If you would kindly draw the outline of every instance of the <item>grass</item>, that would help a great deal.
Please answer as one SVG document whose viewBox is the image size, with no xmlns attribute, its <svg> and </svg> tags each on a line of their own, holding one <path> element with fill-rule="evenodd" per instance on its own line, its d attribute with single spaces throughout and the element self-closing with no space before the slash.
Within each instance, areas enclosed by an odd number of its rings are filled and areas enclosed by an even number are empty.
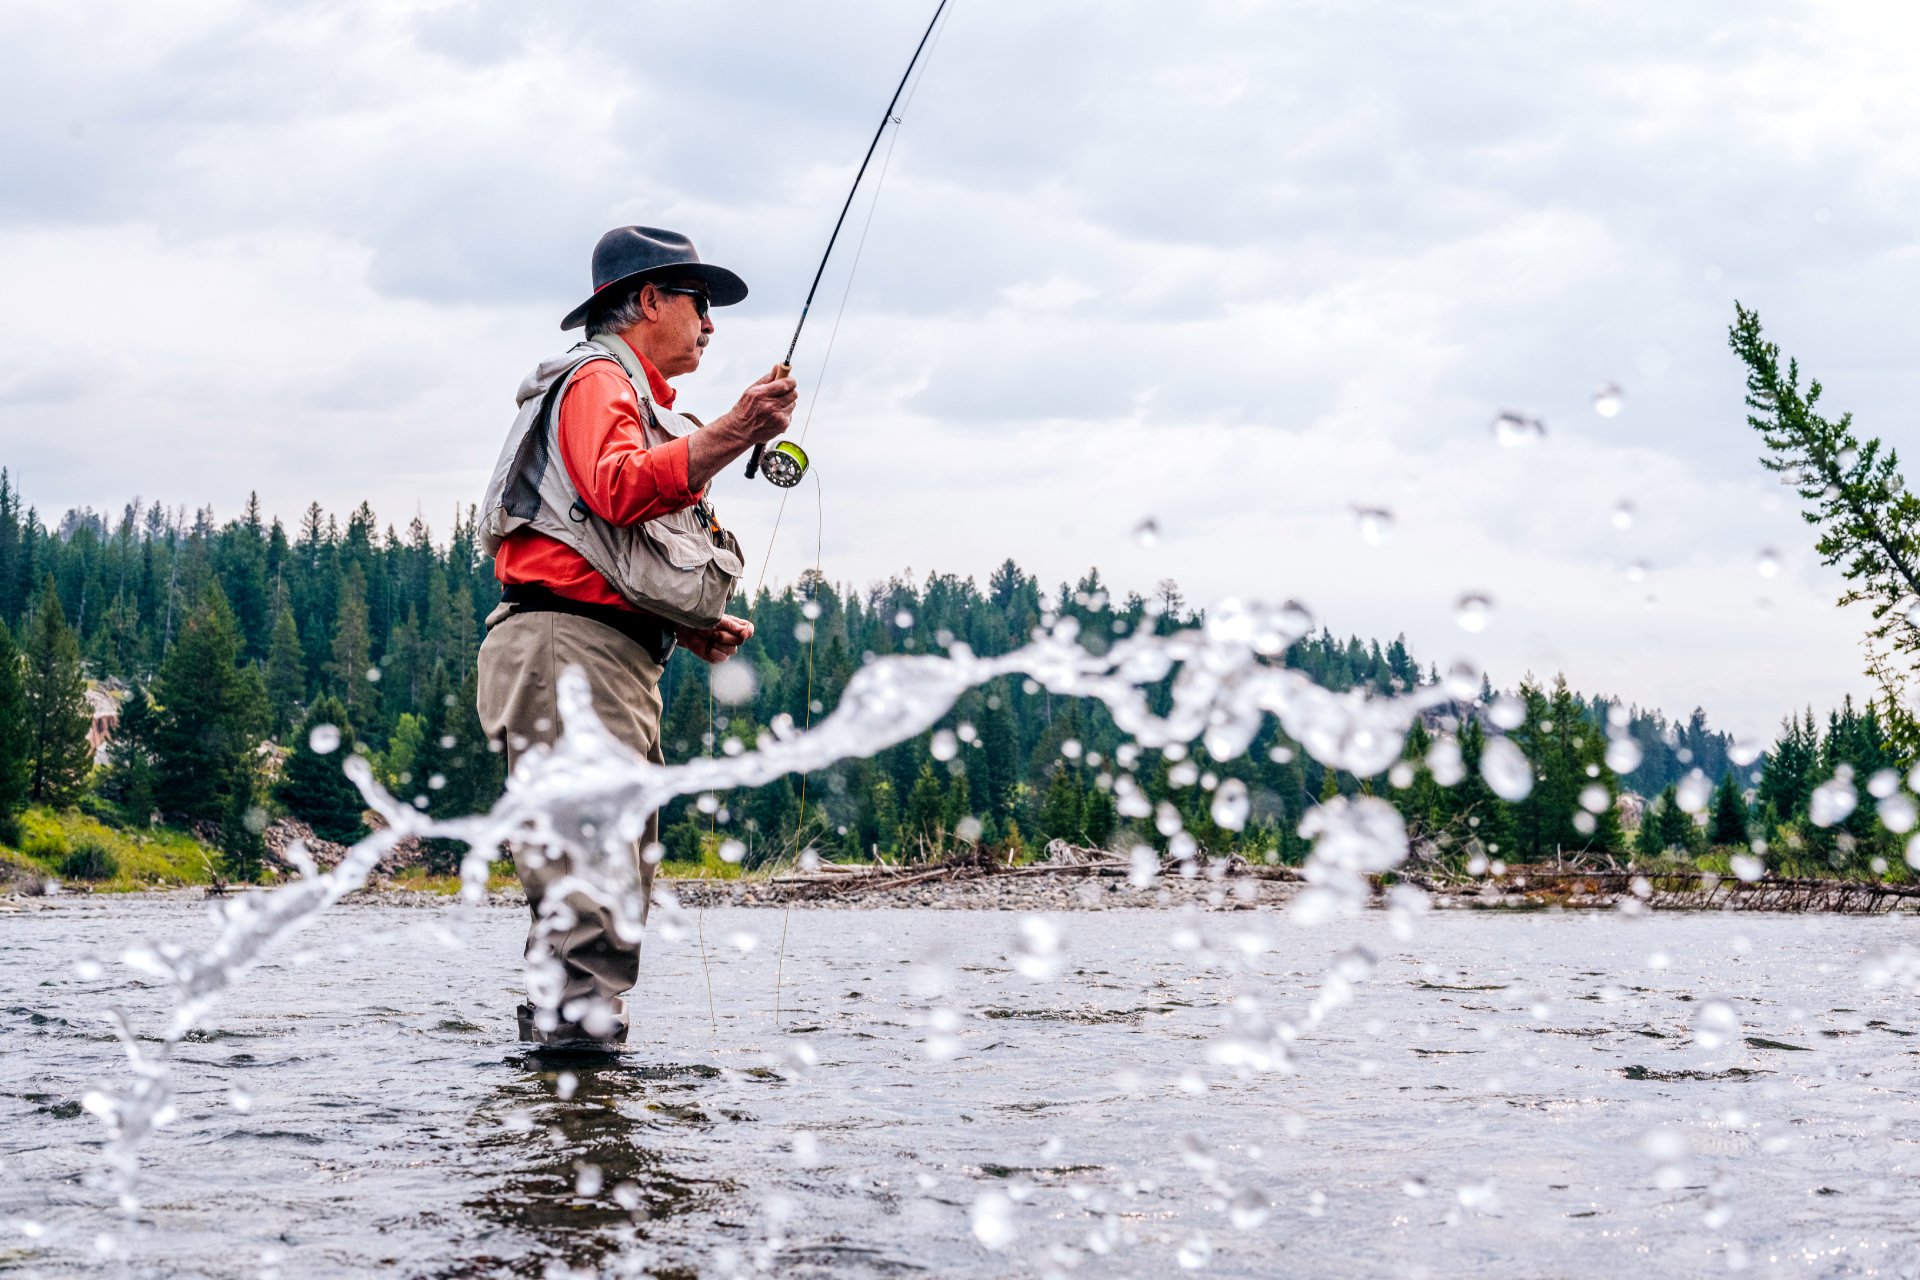
<svg viewBox="0 0 1920 1280">
<path fill-rule="evenodd" d="M 386 877 L 386 885 L 396 889 L 431 893 L 452 897 L 460 893 L 462 882 L 458 875 L 436 875 L 428 872 L 425 867 L 418 865 L 401 869 Z M 518 887 L 519 883 L 510 860 L 499 860 L 490 865 L 487 884 L 489 893 Z"/>
<path fill-rule="evenodd" d="M 21 814 L 21 838 L 17 848 L 0 847 L 0 861 L 25 876 L 32 875 L 44 880 L 62 880 L 60 865 L 76 846 L 92 842 L 110 852 L 118 869 L 109 880 L 73 882 L 75 887 L 84 884 L 99 892 L 118 892 L 210 883 L 220 855 L 185 831 L 162 826 L 140 831 L 118 829 L 76 810 L 57 810 L 35 805 Z"/>
</svg>

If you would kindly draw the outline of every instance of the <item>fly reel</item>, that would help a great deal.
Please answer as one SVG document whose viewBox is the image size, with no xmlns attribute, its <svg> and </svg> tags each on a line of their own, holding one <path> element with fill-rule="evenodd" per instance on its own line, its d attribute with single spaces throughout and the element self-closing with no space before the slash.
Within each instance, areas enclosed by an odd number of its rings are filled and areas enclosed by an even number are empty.
<svg viewBox="0 0 1920 1280">
<path fill-rule="evenodd" d="M 796 486 L 805 475 L 809 465 L 807 454 L 798 444 L 790 441 L 780 441 L 766 449 L 760 460 L 760 469 L 766 480 L 778 487 L 789 488 Z"/>
</svg>

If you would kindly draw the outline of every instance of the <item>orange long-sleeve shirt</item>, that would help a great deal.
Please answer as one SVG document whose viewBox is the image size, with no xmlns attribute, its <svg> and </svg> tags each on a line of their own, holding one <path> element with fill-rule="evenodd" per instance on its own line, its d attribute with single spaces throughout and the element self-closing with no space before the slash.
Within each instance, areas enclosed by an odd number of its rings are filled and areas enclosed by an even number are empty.
<svg viewBox="0 0 1920 1280">
<path fill-rule="evenodd" d="M 563 396 L 558 411 L 557 433 L 560 457 L 575 488 L 592 512 L 610 523 L 624 527 L 692 506 L 702 495 L 689 490 L 689 443 L 682 437 L 649 449 L 642 426 L 641 408 L 630 379 L 613 361 L 595 360 L 580 370 Z M 543 534 L 522 528 L 507 537 L 496 552 L 495 575 L 503 584 L 537 583 L 563 597 L 588 603 L 631 608 L 578 552 Z M 648 360 L 640 356 L 652 398 L 659 406 L 671 409 L 676 393 Z"/>
</svg>

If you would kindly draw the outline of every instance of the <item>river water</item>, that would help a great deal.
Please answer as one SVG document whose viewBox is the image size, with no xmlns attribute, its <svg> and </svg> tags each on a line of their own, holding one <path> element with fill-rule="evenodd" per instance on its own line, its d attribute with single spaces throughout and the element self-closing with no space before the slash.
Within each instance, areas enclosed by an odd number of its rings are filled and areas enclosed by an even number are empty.
<svg viewBox="0 0 1920 1280">
<path fill-rule="evenodd" d="M 127 1059 L 100 1015 L 114 1003 L 148 1031 L 162 1023 L 167 993 L 116 962 L 133 939 L 199 940 L 213 928 L 198 905 L 165 900 L 76 901 L 0 920 L 0 1274 L 201 1276 L 948 1275 L 1507 1277 L 1638 1275 L 1920 1276 L 1920 1009 L 1912 983 L 1878 981 L 1915 930 L 1908 920 L 1702 915 L 1434 913 L 1396 939 L 1381 912 L 1305 929 L 1277 913 L 1120 910 L 1054 915 L 1065 949 L 1019 948 L 1021 916 L 988 912 L 707 910 L 684 936 L 650 936 L 631 1052 L 611 1065 L 530 1058 L 511 1039 L 523 915 L 504 908 L 425 910 L 349 903 L 324 915 L 247 978 L 175 1055 L 180 1116 L 143 1149 L 138 1209 L 123 1213 L 101 1177 L 103 1132 L 80 1100 L 95 1085 L 124 1083 Z M 1292 1021 L 1310 1007 L 1335 954 L 1361 944 L 1378 966 L 1293 1045 L 1294 1073 L 1237 1074 L 1218 1054 L 1236 996 Z"/>
</svg>

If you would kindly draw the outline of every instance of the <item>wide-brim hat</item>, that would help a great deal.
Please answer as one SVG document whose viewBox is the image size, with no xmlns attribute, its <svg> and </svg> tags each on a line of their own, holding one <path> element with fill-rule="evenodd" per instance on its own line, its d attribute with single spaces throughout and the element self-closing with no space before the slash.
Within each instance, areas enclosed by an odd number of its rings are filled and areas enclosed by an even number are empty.
<svg viewBox="0 0 1920 1280">
<path fill-rule="evenodd" d="M 645 226 L 631 226 L 613 229 L 601 237 L 592 254 L 593 296 L 568 313 L 561 323 L 562 330 L 582 327 L 595 299 L 619 286 L 635 286 L 649 281 L 694 280 L 706 285 L 711 306 L 726 306 L 739 303 L 749 295 L 746 284 L 733 271 L 701 261 L 691 239 L 677 232 Z"/>
</svg>

